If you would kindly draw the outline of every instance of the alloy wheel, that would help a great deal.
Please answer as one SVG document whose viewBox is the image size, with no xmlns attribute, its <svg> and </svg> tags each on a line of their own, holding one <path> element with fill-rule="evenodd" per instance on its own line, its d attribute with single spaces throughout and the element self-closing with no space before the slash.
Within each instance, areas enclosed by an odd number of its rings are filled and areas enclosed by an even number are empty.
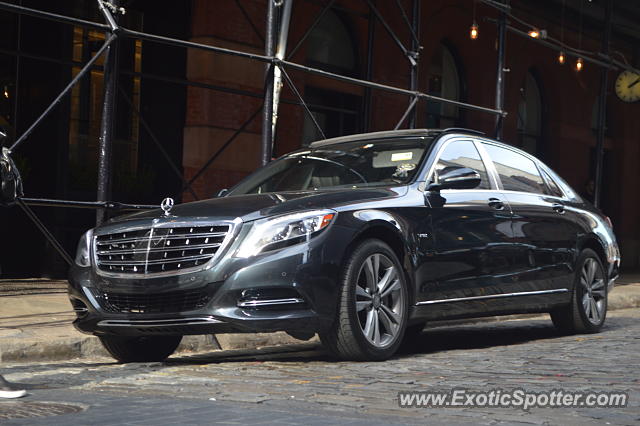
<svg viewBox="0 0 640 426">
<path fill-rule="evenodd" d="M 585 315 L 592 324 L 599 325 L 605 313 L 606 305 L 606 285 L 604 280 L 602 271 L 595 259 L 591 258 L 587 258 L 584 263 L 581 273 L 580 279 L 580 283 L 583 288 L 582 303 Z"/>
<path fill-rule="evenodd" d="M 359 271 L 355 289 L 355 296 L 356 311 L 361 329 L 368 342 L 376 347 L 381 348 L 391 345 L 401 331 L 401 323 L 406 305 L 399 272 L 390 259 L 382 253 L 375 253 L 366 258 Z"/>
</svg>

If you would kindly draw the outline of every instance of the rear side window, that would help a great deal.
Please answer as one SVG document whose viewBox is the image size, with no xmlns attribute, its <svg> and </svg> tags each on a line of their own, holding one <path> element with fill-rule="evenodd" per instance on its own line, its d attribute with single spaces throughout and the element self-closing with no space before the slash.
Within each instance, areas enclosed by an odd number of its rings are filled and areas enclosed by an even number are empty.
<svg viewBox="0 0 640 426">
<path fill-rule="evenodd" d="M 514 151 L 504 148 L 489 144 L 482 144 L 492 159 L 503 185 L 504 190 L 545 194 L 547 191 L 543 180 L 535 163 L 528 158 Z"/>
<path fill-rule="evenodd" d="M 436 171 L 439 175 L 447 171 L 447 168 L 454 167 L 465 167 L 470 168 L 478 172 L 481 178 L 481 182 L 476 189 L 490 189 L 491 187 L 486 169 L 478 151 L 472 141 L 468 140 L 460 140 L 449 143 L 442 152 L 436 166 Z"/>
<path fill-rule="evenodd" d="M 542 172 L 548 185 L 551 192 L 551 194 L 550 195 L 558 197 L 564 197 L 564 195 L 562 191 L 558 185 L 548 173 L 543 169 L 541 169 Z"/>
</svg>

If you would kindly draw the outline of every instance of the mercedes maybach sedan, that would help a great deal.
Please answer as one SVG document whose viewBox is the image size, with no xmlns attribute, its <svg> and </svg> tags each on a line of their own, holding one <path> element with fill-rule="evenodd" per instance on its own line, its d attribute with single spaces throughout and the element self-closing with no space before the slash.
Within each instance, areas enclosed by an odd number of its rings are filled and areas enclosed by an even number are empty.
<svg viewBox="0 0 640 426">
<path fill-rule="evenodd" d="M 80 241 L 69 279 L 69 297 L 77 314 L 76 329 L 99 336 L 106 349 L 120 362 L 163 360 L 174 352 L 183 335 L 221 333 L 284 331 L 304 340 L 317 333 L 327 350 L 340 359 L 381 360 L 391 357 L 404 340 L 417 339 L 426 321 L 530 312 L 550 312 L 553 323 L 564 332 L 599 332 L 606 318 L 608 293 L 617 275 L 621 258 L 609 219 L 587 202 L 545 164 L 524 152 L 464 129 L 422 130 L 371 133 L 323 140 L 282 157 L 260 169 L 219 198 L 176 205 L 168 198 L 158 210 L 119 217 L 87 232 Z"/>
</svg>

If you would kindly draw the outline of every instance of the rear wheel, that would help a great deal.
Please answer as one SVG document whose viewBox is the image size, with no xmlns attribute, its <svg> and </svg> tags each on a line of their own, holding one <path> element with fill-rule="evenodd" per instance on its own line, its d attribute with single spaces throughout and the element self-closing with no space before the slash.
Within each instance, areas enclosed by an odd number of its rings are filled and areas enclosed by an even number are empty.
<svg viewBox="0 0 640 426">
<path fill-rule="evenodd" d="M 177 348 L 183 336 L 152 336 L 132 337 L 110 336 L 99 336 L 101 342 L 107 351 L 117 360 L 122 363 L 137 362 L 147 362 L 162 361 L 171 355 Z"/>
<path fill-rule="evenodd" d="M 342 272 L 342 287 L 339 298 L 337 316 L 330 330 L 320 335 L 321 340 L 330 353 L 342 359 L 363 360 L 385 360 L 394 354 L 402 341 L 406 325 L 408 309 L 408 293 L 401 265 L 392 249 L 382 241 L 373 239 L 362 242 L 352 253 Z"/>
<path fill-rule="evenodd" d="M 605 320 L 607 311 L 607 303 L 608 299 L 606 278 L 602 264 L 597 254 L 592 249 L 584 249 L 578 259 L 574 282 L 574 287 L 571 304 L 551 312 L 551 318 L 556 328 L 567 333 L 594 333 L 600 331 Z"/>
</svg>

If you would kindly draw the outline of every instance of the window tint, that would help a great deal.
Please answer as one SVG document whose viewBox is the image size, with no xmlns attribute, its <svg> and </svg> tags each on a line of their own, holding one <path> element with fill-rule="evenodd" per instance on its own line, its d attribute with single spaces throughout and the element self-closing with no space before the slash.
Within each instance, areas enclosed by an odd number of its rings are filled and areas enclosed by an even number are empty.
<svg viewBox="0 0 640 426">
<path fill-rule="evenodd" d="M 485 166 L 473 142 L 469 140 L 455 141 L 448 144 L 445 148 L 440 157 L 436 166 L 436 172 L 440 174 L 447 171 L 449 167 L 465 167 L 470 168 L 478 172 L 481 178 L 480 185 L 475 189 L 490 189 L 491 187 Z"/>
<path fill-rule="evenodd" d="M 547 192 L 543 181 L 540 175 L 537 167 L 533 161 L 520 154 L 508 149 L 489 144 L 483 144 L 483 145 L 492 159 L 503 185 L 505 190 L 538 193 L 543 194 Z"/>
<path fill-rule="evenodd" d="M 561 189 L 560 189 L 558 185 L 544 169 L 541 169 L 542 172 L 547 182 L 552 195 L 558 197 L 564 197 L 564 195 Z"/>
</svg>

